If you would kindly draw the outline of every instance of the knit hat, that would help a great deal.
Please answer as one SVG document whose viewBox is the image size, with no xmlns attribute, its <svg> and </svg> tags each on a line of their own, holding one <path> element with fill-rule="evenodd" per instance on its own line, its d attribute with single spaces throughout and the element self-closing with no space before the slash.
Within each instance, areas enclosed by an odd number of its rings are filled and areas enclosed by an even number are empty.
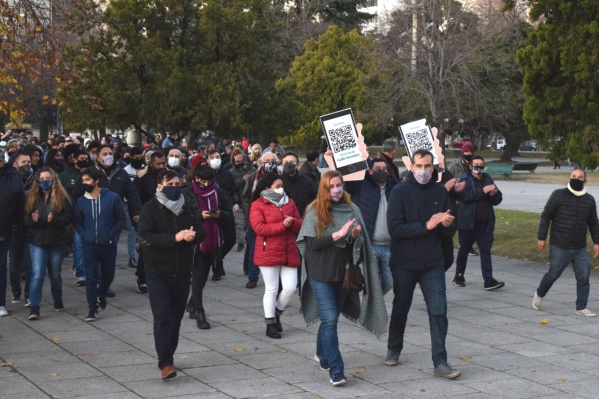
<svg viewBox="0 0 599 399">
<path fill-rule="evenodd" d="M 465 141 L 461 148 L 461 154 L 463 154 L 466 152 L 474 152 L 474 147 L 472 143 L 468 141 Z"/>
</svg>

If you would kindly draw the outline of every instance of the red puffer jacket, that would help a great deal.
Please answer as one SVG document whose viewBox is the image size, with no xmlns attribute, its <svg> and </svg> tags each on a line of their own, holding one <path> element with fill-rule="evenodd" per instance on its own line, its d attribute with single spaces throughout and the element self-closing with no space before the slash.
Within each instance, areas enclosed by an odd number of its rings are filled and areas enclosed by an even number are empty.
<svg viewBox="0 0 599 399">
<path fill-rule="evenodd" d="M 253 262 L 257 266 L 280 266 L 299 267 L 301 263 L 299 252 L 296 242 L 296 238 L 300 230 L 302 223 L 301 217 L 293 200 L 289 199 L 289 202 L 280 209 L 270 201 L 260 197 L 251 204 L 250 213 L 249 217 L 251 226 L 257 235 L 255 245 Z M 283 223 L 286 216 L 290 216 L 294 218 L 292 225 L 286 229 Z"/>
</svg>

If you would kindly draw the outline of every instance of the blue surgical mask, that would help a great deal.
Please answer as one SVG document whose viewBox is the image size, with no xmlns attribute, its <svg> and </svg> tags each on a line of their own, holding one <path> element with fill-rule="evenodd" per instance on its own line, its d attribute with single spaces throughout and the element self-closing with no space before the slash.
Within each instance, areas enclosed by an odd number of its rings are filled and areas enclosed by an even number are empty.
<svg viewBox="0 0 599 399">
<path fill-rule="evenodd" d="M 39 186 L 42 190 L 47 191 L 49 191 L 52 187 L 53 181 L 51 180 L 40 180 L 39 182 Z"/>
</svg>

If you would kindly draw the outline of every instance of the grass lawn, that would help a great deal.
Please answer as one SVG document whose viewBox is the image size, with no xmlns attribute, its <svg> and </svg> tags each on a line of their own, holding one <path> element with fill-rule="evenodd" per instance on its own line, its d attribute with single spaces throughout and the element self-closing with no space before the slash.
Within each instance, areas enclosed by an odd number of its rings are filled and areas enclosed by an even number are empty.
<svg viewBox="0 0 599 399">
<path fill-rule="evenodd" d="M 495 239 L 492 249 L 493 255 L 503 256 L 514 259 L 519 259 L 549 264 L 549 248 L 547 243 L 546 248 L 542 253 L 538 252 L 536 247 L 537 243 L 537 235 L 540 218 L 539 214 L 527 212 L 495 209 L 496 218 Z M 592 242 L 589 234 L 588 243 L 588 247 L 591 257 L 591 263 L 594 269 L 599 271 L 599 259 L 592 259 Z"/>
</svg>

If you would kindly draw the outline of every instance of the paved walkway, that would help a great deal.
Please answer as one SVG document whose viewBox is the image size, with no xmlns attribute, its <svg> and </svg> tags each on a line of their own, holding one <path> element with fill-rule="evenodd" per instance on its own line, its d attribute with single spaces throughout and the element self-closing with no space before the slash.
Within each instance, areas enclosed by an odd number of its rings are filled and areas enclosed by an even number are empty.
<svg viewBox="0 0 599 399">
<path fill-rule="evenodd" d="M 67 258 L 63 269 L 65 313 L 52 312 L 48 282 L 46 280 L 40 321 L 27 321 L 28 311 L 22 304 L 7 306 L 12 315 L 0 319 L 0 396 L 8 398 L 133 398 L 178 397 L 210 399 L 267 397 L 292 399 L 365 397 L 372 398 L 433 398 L 447 396 L 466 398 L 507 397 L 597 398 L 599 390 L 599 320 L 574 315 L 575 283 L 570 269 L 556 284 L 543 303 L 543 311 L 534 311 L 530 304 L 534 290 L 546 268 L 542 265 L 494 257 L 495 277 L 506 282 L 506 287 L 498 292 L 483 291 L 478 258 L 471 258 L 466 288 L 459 288 L 450 284 L 452 272 L 448 273 L 449 331 L 447 346 L 451 363 L 462 372 L 462 377 L 451 382 L 433 377 L 426 310 L 420 292 L 416 293 L 408 322 L 405 347 L 398 367 L 383 366 L 386 349 L 386 335 L 379 340 L 347 320 L 340 321 L 339 334 L 349 385 L 335 389 L 329 384 L 327 375 L 314 360 L 317 326 L 306 327 L 298 308 L 299 300 L 295 298 L 282 318 L 285 330 L 281 340 L 266 338 L 262 309 L 263 284 L 252 290 L 244 289 L 246 279 L 241 270 L 241 254 L 234 251 L 226 260 L 227 275 L 219 282 L 207 282 L 205 304 L 212 330 L 199 331 L 192 320 L 185 318 L 175 359 L 180 375 L 169 383 L 160 381 L 153 339 L 151 313 L 147 296 L 136 293 L 134 271 L 126 267 L 126 256 L 121 247 L 114 287 L 117 294 L 95 323 L 83 322 L 86 312 L 84 289 L 76 287 L 69 271 L 71 258 Z M 599 310 L 599 291 L 593 288 L 589 308 Z M 592 286 L 596 287 L 599 278 L 592 275 Z M 389 311 L 392 298 L 389 294 L 386 298 Z"/>
</svg>

